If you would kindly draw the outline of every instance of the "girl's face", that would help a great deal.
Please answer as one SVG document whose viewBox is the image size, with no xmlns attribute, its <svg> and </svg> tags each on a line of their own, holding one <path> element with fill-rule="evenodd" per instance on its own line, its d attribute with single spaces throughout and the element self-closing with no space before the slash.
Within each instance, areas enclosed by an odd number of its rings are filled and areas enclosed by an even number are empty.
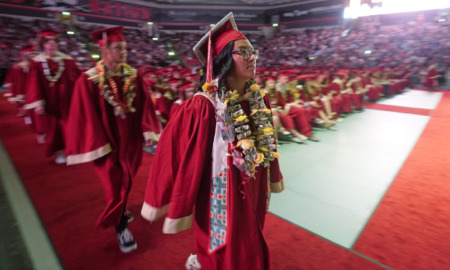
<svg viewBox="0 0 450 270">
<path fill-rule="evenodd" d="M 241 40 L 236 40 L 234 43 L 233 53 L 232 56 L 234 61 L 234 65 L 230 75 L 244 78 L 247 80 L 255 77 L 256 66 L 256 62 L 257 56 L 255 56 L 253 47 L 247 39 L 243 39 Z"/>
</svg>

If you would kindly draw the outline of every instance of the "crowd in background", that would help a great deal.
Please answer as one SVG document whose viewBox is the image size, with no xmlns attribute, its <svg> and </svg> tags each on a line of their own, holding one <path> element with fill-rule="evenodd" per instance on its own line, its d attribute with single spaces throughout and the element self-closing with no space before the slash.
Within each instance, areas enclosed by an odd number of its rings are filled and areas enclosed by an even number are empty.
<svg viewBox="0 0 450 270">
<path fill-rule="evenodd" d="M 439 81 L 443 84 L 450 65 L 450 28 L 447 22 L 416 22 L 412 24 L 403 24 L 387 26 L 376 26 L 370 25 L 348 28 L 341 26 L 324 29 L 308 29 L 297 32 L 279 32 L 270 37 L 254 33 L 246 33 L 249 39 L 260 52 L 258 67 L 266 67 L 279 68 L 283 66 L 296 67 L 317 67 L 362 68 L 376 67 L 390 69 L 406 65 L 413 73 L 413 82 L 420 84 L 430 64 L 437 64 L 437 69 L 441 76 Z M 6 17 L 0 17 L 0 68 L 5 69 L 18 60 L 20 49 L 28 42 L 35 41 L 35 34 L 39 29 L 50 27 L 61 33 L 59 40 L 59 47 L 61 51 L 72 56 L 82 70 L 89 68 L 97 60 L 92 58 L 92 54 L 98 54 L 98 46 L 92 42 L 89 33 L 103 27 L 79 23 L 73 24 L 43 20 L 37 20 L 27 21 L 22 19 Z M 129 52 L 128 61 L 134 67 L 149 66 L 156 68 L 165 67 L 169 65 L 190 66 L 195 67 L 199 65 L 191 49 L 195 43 L 203 35 L 199 33 L 159 33 L 159 40 L 153 40 L 149 34 L 148 30 L 127 28 L 125 32 Z M 66 34 L 68 30 L 74 31 L 73 35 Z M 173 51 L 173 55 L 168 54 Z"/>
</svg>

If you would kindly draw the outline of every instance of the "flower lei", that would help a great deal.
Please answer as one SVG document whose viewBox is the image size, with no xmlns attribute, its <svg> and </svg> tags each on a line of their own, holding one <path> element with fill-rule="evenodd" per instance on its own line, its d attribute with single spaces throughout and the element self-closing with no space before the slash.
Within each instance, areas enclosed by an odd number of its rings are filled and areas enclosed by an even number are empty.
<svg viewBox="0 0 450 270">
<path fill-rule="evenodd" d="M 62 53 L 58 52 L 57 53 L 57 57 L 54 58 L 58 65 L 58 69 L 55 75 L 56 76 L 51 76 L 51 72 L 49 67 L 48 65 L 47 58 L 42 55 L 40 57 L 40 62 L 42 63 L 43 69 L 44 74 L 46 78 L 50 83 L 51 87 L 52 86 L 58 81 L 62 74 L 65 68 L 64 66 L 64 62 L 62 58 Z"/>
<path fill-rule="evenodd" d="M 254 177 L 256 167 L 261 166 L 268 167 L 271 161 L 281 156 L 276 151 L 276 146 L 273 127 L 271 123 L 272 119 L 271 110 L 266 107 L 263 98 L 265 94 L 254 80 L 250 80 L 245 85 L 246 92 L 244 99 L 249 100 L 251 111 L 251 115 L 256 131 L 252 132 L 249 125 L 249 120 L 239 103 L 241 98 L 237 91 L 228 91 L 224 88 L 220 89 L 222 94 L 221 99 L 224 103 L 227 109 L 227 116 L 235 130 L 231 134 L 236 134 L 237 144 L 230 144 L 233 158 L 233 164 L 240 170 L 245 172 L 248 177 Z M 238 148 L 242 149 L 242 152 L 238 151 Z"/>
<path fill-rule="evenodd" d="M 132 105 L 134 98 L 136 95 L 133 90 L 134 86 L 133 82 L 136 77 L 136 75 L 132 68 L 126 63 L 122 63 L 122 68 L 123 72 L 122 74 L 125 78 L 123 87 L 122 92 L 119 92 L 117 85 L 110 75 L 106 72 L 103 63 L 103 61 L 99 61 L 96 66 L 98 73 L 98 83 L 101 90 L 101 94 L 105 99 L 108 103 L 114 107 L 114 111 L 116 116 L 120 115 L 123 118 L 127 117 L 124 115 L 129 112 L 135 112 L 135 109 Z"/>
</svg>

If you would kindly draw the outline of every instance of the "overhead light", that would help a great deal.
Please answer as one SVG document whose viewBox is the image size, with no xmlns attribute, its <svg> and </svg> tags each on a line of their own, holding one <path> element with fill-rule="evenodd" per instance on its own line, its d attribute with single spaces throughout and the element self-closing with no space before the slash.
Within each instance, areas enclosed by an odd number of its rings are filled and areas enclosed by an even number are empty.
<svg viewBox="0 0 450 270">
<path fill-rule="evenodd" d="M 170 56 L 174 56 L 175 54 L 175 52 L 171 51 L 172 52 L 168 52 L 169 57 Z"/>
<path fill-rule="evenodd" d="M 216 24 L 210 24 L 210 26 L 212 29 L 215 25 Z"/>
<path fill-rule="evenodd" d="M 314 60 L 316 58 L 314 57 L 309 57 L 309 60 Z"/>
<path fill-rule="evenodd" d="M 70 16 L 71 15 L 70 12 L 62 12 L 62 15 L 66 16 Z"/>
<path fill-rule="evenodd" d="M 160 39 L 158 37 L 154 37 L 153 36 L 152 40 L 156 41 Z"/>
<path fill-rule="evenodd" d="M 442 18 L 437 21 L 439 22 L 445 22 L 447 20 L 444 18 Z"/>
<path fill-rule="evenodd" d="M 279 24 L 275 23 L 271 25 L 274 27 L 278 27 L 278 25 Z"/>
<path fill-rule="evenodd" d="M 92 57 L 92 58 L 97 59 L 101 57 L 97 54 L 93 54 Z"/>
<path fill-rule="evenodd" d="M 146 24 L 150 25 L 153 25 L 153 22 L 149 22 Z"/>
<path fill-rule="evenodd" d="M 69 35 L 73 35 L 76 33 L 73 31 L 67 31 L 67 34 Z"/>
<path fill-rule="evenodd" d="M 372 53 L 372 51 L 370 50 L 366 50 L 365 49 L 364 54 L 368 55 Z"/>
</svg>

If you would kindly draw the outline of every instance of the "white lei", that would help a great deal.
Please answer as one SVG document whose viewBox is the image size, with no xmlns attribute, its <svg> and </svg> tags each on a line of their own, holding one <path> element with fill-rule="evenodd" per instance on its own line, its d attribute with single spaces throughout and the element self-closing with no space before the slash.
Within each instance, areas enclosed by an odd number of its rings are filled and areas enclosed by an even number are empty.
<svg viewBox="0 0 450 270">
<path fill-rule="evenodd" d="M 62 54 L 61 52 L 57 52 L 57 56 L 53 58 L 52 59 L 56 61 L 58 64 L 58 69 L 55 75 L 56 76 L 51 76 L 51 72 L 49 67 L 48 65 L 47 58 L 42 55 L 39 56 L 41 64 L 42 62 L 43 70 L 44 74 L 47 80 L 53 84 L 57 82 L 61 76 L 64 70 L 64 63 L 63 59 Z"/>
</svg>

